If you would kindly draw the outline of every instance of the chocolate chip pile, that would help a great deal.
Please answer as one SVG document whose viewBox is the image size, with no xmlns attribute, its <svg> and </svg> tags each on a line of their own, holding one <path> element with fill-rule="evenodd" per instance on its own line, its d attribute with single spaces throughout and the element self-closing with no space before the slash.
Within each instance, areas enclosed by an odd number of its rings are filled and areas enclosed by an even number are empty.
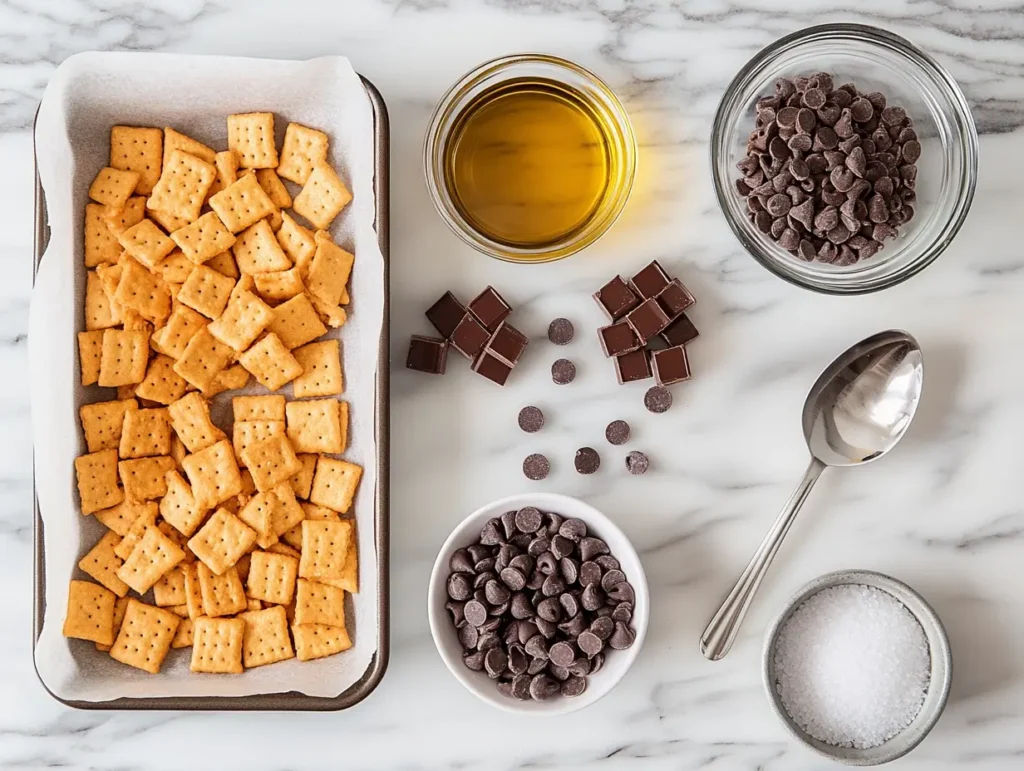
<svg viewBox="0 0 1024 771">
<path fill-rule="evenodd" d="M 584 693 L 587 677 L 603 668 L 606 649 L 626 649 L 634 643 L 635 633 L 630 627 L 636 594 L 604 540 L 589 535 L 584 521 L 528 507 L 488 520 L 475 544 L 456 550 L 450 559 L 446 606 L 457 630 L 467 668 L 487 673 L 502 694 L 521 700 L 545 700 L 559 694 L 570 697 Z"/>
<path fill-rule="evenodd" d="M 887 105 L 886 96 L 879 92 L 863 94 L 850 82 L 835 88 L 832 76 L 824 72 L 812 76 L 778 80 L 774 95 L 758 100 L 755 130 L 750 134 L 746 157 L 736 165 L 744 176 L 736 181 L 736 191 L 747 200 L 748 219 L 783 248 L 803 260 L 847 266 L 875 255 L 914 215 L 915 188 L 921 144 L 903 107 Z"/>
</svg>

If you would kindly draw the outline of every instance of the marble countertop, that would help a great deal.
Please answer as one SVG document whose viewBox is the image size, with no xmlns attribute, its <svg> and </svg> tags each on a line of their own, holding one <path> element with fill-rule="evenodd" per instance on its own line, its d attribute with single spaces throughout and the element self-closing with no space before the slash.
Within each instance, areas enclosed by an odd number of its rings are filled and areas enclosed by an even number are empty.
<svg viewBox="0 0 1024 771">
<path fill-rule="evenodd" d="M 949 630 L 955 662 L 952 697 L 934 733 L 897 767 L 911 771 L 1019 768 L 1024 750 L 1024 607 L 1019 577 L 1024 534 L 1020 440 L 1024 419 L 1024 325 L 1024 254 L 1019 229 L 1024 171 L 1024 6 L 1016 2 L 865 0 L 854 17 L 830 0 L 345 0 L 253 1 L 11 0 L 0 5 L 0 369 L 0 543 L 0 767 L 128 769 L 231 768 L 523 768 L 820 769 L 828 765 L 793 743 L 771 712 L 760 681 L 761 640 L 767 622 L 789 595 L 811 577 L 839 568 L 879 569 L 913 585 L 933 604 Z M 392 645 L 390 669 L 381 687 L 361 706 L 342 714 L 207 714 L 75 712 L 54 702 L 37 683 L 31 664 L 31 454 L 28 392 L 15 374 L 25 369 L 32 233 L 31 120 L 53 66 L 72 53 L 91 49 L 151 50 L 296 58 L 343 53 L 381 89 L 392 119 L 393 450 L 392 455 Z M 980 181 L 973 211 L 955 243 L 931 269 L 898 288 L 868 297 L 835 299 L 792 288 L 763 271 L 741 250 L 715 205 L 706 157 L 710 119 L 727 81 L 758 48 L 800 26 L 855 19 L 904 33 L 947 66 L 964 87 L 982 133 Z M 631 672 L 610 697 L 580 713 L 546 721 L 510 717 L 482 706 L 447 673 L 430 640 L 425 609 L 426 582 L 436 549 L 463 515 L 492 499 L 530 488 L 581 496 L 611 515 L 633 540 L 646 565 L 655 611 L 646 644 Z M 432 106 L 453 79 L 484 59 L 527 49 L 570 57 L 600 74 L 623 96 L 640 136 L 642 172 L 624 217 L 594 249 L 561 263 L 523 268 L 481 258 L 448 232 L 430 204 L 421 175 L 421 141 Z M 806 463 L 798 417 L 804 394 L 821 367 L 852 341 L 893 325 L 911 330 L 924 346 L 927 374 L 924 402 L 906 440 L 884 461 L 855 471 L 829 472 L 814 492 L 765 584 L 730 657 L 710 664 L 697 653 L 697 637 L 797 481 Z M 691 350 L 696 379 L 675 390 L 676 405 L 662 417 L 644 413 L 641 387 L 618 387 L 591 334 L 600 320 L 589 294 L 613 272 L 629 273 L 654 257 L 661 260 L 698 295 L 693 317 L 702 334 Z M 517 307 L 516 323 L 536 340 L 507 389 L 497 389 L 454 360 L 445 379 L 431 379 L 402 369 L 409 334 L 428 331 L 421 311 L 447 287 L 466 297 L 491 282 Z M 566 353 L 580 368 L 575 384 L 556 389 L 546 371 L 555 353 L 542 334 L 555 315 L 572 317 L 580 334 Z M 616 417 L 632 422 L 635 446 L 652 457 L 652 472 L 632 479 L 601 435 Z M 532 488 L 520 473 L 521 458 L 536 450 L 553 458 L 553 474 Z M 530 402 L 545 408 L 550 428 L 532 437 L 515 429 L 517 409 Z M 583 444 L 601 448 L 605 461 L 599 474 L 584 478 L 572 471 L 572 452 Z"/>
</svg>

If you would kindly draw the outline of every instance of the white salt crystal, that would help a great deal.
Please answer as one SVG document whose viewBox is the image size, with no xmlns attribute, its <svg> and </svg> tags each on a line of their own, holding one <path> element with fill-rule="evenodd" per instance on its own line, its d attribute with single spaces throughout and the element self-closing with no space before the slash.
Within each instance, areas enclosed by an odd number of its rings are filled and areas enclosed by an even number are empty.
<svg viewBox="0 0 1024 771">
<path fill-rule="evenodd" d="M 783 625 L 777 638 L 774 660 L 777 691 L 788 714 L 807 734 L 830 745 L 865 749 L 881 745 L 911 724 L 923 704 L 930 678 L 930 655 L 924 630 L 905 606 L 884 590 L 861 585 L 841 585 L 819 591 L 803 603 Z"/>
</svg>

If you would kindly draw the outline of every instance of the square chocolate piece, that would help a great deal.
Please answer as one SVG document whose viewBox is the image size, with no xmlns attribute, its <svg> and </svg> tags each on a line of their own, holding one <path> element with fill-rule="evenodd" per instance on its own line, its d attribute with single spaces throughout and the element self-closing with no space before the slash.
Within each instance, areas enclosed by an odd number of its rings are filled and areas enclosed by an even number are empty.
<svg viewBox="0 0 1024 771">
<path fill-rule="evenodd" d="M 485 350 L 476 360 L 472 366 L 474 371 L 499 385 L 503 386 L 512 370 L 512 366 Z"/>
<path fill-rule="evenodd" d="M 615 357 L 615 364 L 618 380 L 620 384 L 641 380 L 651 377 L 652 372 L 647 351 L 643 349 L 638 350 Z"/>
<path fill-rule="evenodd" d="M 673 279 L 656 297 L 659 304 L 671 320 L 675 320 L 687 309 L 694 304 L 695 299 L 686 287 L 677 279 Z"/>
<path fill-rule="evenodd" d="M 634 276 L 631 280 L 632 287 L 640 297 L 646 300 L 656 297 L 670 282 L 670 278 L 658 262 L 654 260 Z"/>
<path fill-rule="evenodd" d="M 625 321 L 620 321 L 613 324 L 600 328 L 598 332 L 602 348 L 607 357 L 622 355 L 640 348 L 642 344 L 630 325 Z"/>
<path fill-rule="evenodd" d="M 517 364 L 529 341 L 525 335 L 507 322 L 503 322 L 493 334 L 487 344 L 486 351 L 512 367 Z"/>
<path fill-rule="evenodd" d="M 469 311 L 492 333 L 496 331 L 503 320 L 511 314 L 512 309 L 500 294 L 493 287 L 489 286 L 469 303 Z"/>
<path fill-rule="evenodd" d="M 447 291 L 437 302 L 426 311 L 425 315 L 430 322 L 445 339 L 450 339 L 459 323 L 466 314 L 466 310 L 451 291 Z"/>
<path fill-rule="evenodd" d="M 470 360 L 474 359 L 486 344 L 490 336 L 489 332 L 471 314 L 466 314 L 458 324 L 450 340 L 450 345 L 456 350 Z"/>
<path fill-rule="evenodd" d="M 651 357 L 654 375 L 658 384 L 665 386 L 691 379 L 691 373 L 685 346 L 679 345 L 653 352 Z"/>
<path fill-rule="evenodd" d="M 652 298 L 641 303 L 626 316 L 628 322 L 644 345 L 666 328 L 671 321 L 659 304 L 656 299 Z"/>
<path fill-rule="evenodd" d="M 684 314 L 682 314 L 660 333 L 660 338 L 670 346 L 684 345 L 697 338 L 699 334 L 697 329 L 689 318 Z"/>
<path fill-rule="evenodd" d="M 611 321 L 616 321 L 639 304 L 640 300 L 621 276 L 616 276 L 592 296 L 595 300 L 599 304 Z"/>
<path fill-rule="evenodd" d="M 411 339 L 406 364 L 407 368 L 427 373 L 440 375 L 445 373 L 448 345 L 445 340 L 436 338 L 414 335 Z"/>
</svg>

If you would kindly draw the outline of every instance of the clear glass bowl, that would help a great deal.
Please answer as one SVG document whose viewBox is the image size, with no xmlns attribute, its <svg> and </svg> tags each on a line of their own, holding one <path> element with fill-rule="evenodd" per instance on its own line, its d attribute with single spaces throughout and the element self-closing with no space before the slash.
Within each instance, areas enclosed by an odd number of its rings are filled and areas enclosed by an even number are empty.
<svg viewBox="0 0 1024 771">
<path fill-rule="evenodd" d="M 978 167 L 978 136 L 968 103 L 954 79 L 932 58 L 901 37 L 873 27 L 850 24 L 830 24 L 808 28 L 782 38 L 759 52 L 736 76 L 723 96 L 714 121 L 711 142 L 712 171 L 719 203 L 731 228 L 751 255 L 772 273 L 799 286 L 830 294 L 860 294 L 890 287 L 923 270 L 945 250 L 964 222 L 974 196 Z M 836 86 L 850 81 L 862 92 L 883 92 L 891 105 L 903 106 L 912 120 L 922 146 L 918 169 L 914 218 L 900 228 L 899 235 L 874 256 L 849 266 L 804 261 L 790 254 L 754 226 L 746 217 L 746 200 L 736 191 L 735 180 L 741 176 L 735 165 L 745 156 L 747 137 L 754 127 L 757 99 L 774 93 L 774 83 L 781 77 L 808 75 L 822 71 L 834 74 Z"/>
</svg>

